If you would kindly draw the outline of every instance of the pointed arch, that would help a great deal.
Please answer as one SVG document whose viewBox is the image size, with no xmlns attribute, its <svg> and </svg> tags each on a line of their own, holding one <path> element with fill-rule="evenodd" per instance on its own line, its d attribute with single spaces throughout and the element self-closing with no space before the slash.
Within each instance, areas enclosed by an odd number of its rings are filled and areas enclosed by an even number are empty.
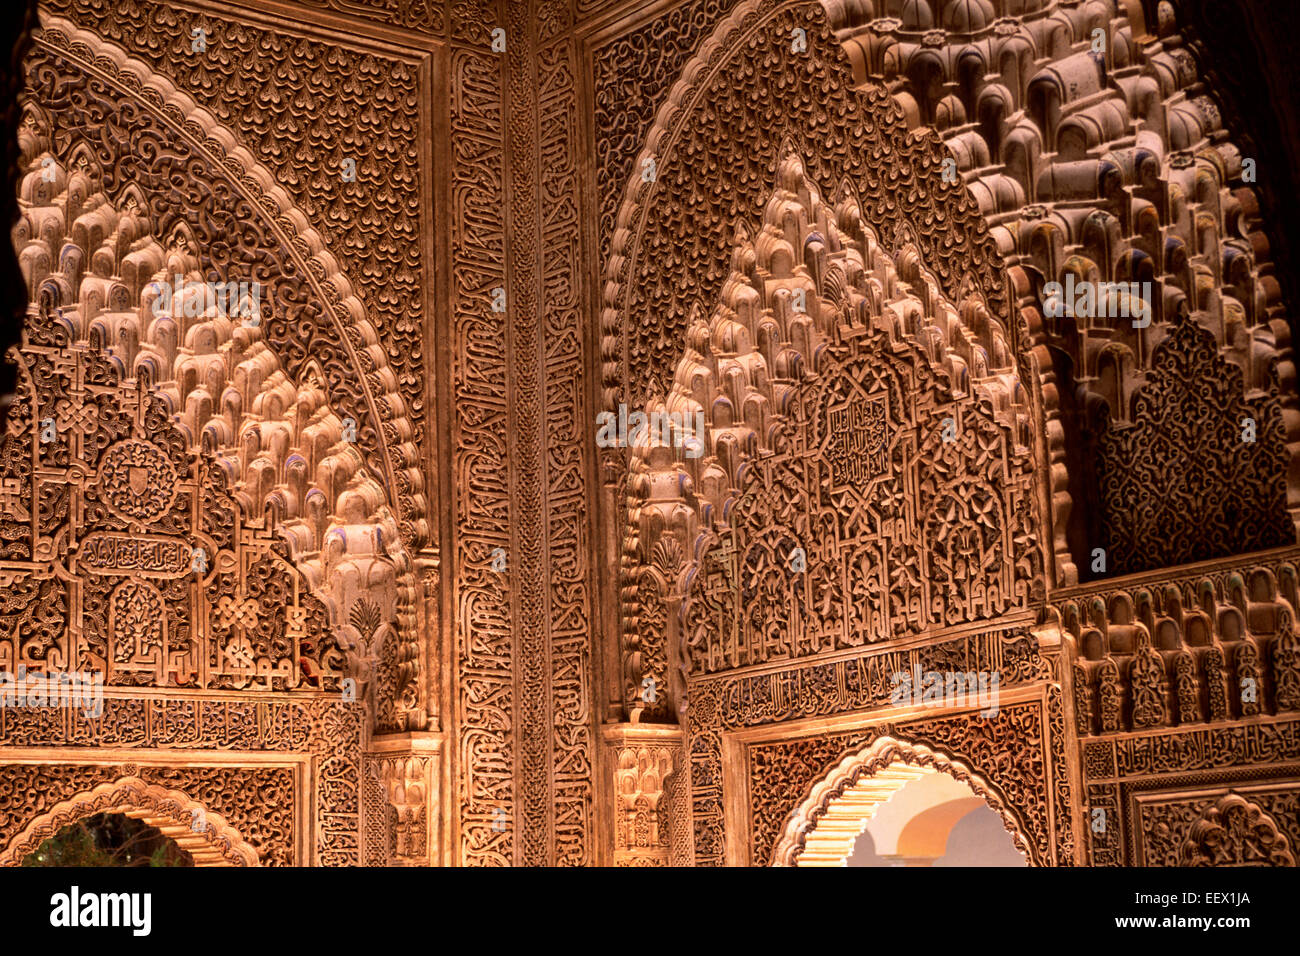
<svg viewBox="0 0 1300 956">
<path fill-rule="evenodd" d="M 810 788 L 809 794 L 791 813 L 774 850 L 771 863 L 777 866 L 798 866 L 804 854 L 816 855 L 818 865 L 835 865 L 836 860 L 847 860 L 856 841 L 877 807 L 899 789 L 928 770 L 945 773 L 964 783 L 1000 816 L 1018 851 L 1032 864 L 1039 864 L 1022 824 L 1004 796 L 992 782 L 963 763 L 925 745 L 884 735 L 865 747 L 846 755 Z M 818 825 L 825 819 L 835 823 L 818 833 Z"/>
<path fill-rule="evenodd" d="M 59 803 L 33 820 L 0 850 L 0 866 L 17 866 L 45 840 L 57 834 L 64 826 L 92 815 L 120 813 L 137 818 L 158 829 L 192 856 L 196 866 L 259 866 L 257 851 L 222 816 L 209 810 L 183 793 L 125 775 L 115 781 L 102 784 Z"/>
<path fill-rule="evenodd" d="M 690 673 L 799 657 L 1006 614 L 1046 591 L 1032 459 L 1033 417 L 1005 327 L 973 285 L 952 303 L 924 262 L 914 229 L 903 221 L 886 244 L 866 220 L 850 184 L 840 184 L 835 207 L 823 202 L 797 154 L 786 147 L 760 224 L 737 226 L 730 274 L 711 313 L 696 311 L 667 396 L 633 412 L 651 422 L 668 420 L 677 430 L 651 429 L 648 441 L 628 436 L 629 477 L 622 571 L 626 705 L 645 714 L 636 698 L 645 679 L 681 692 Z M 643 615 L 638 584 L 660 541 L 673 537 L 686 560 L 685 588 L 662 596 L 670 623 L 658 634 L 648 629 L 663 614 Z M 882 568 L 922 567 L 914 582 L 884 578 Z M 789 584 L 772 591 L 787 565 L 799 567 Z"/>
<path fill-rule="evenodd" d="M 366 646 L 385 648 L 393 700 L 376 702 L 376 719 L 389 730 L 425 727 L 430 707 L 421 678 L 413 548 L 427 540 L 428 523 L 409 423 L 384 351 L 359 299 L 320 237 L 269 174 L 205 111 L 150 68 L 97 36 L 55 16 L 46 16 L 36 46 L 71 69 L 103 73 L 118 102 L 133 103 L 152 134 L 164 129 L 224 188 L 203 190 L 205 201 L 231 203 L 273 253 L 255 257 L 241 276 L 233 258 L 211 254 L 204 215 L 180 208 L 143 163 L 116 164 L 58 122 L 30 95 L 20 134 L 22 215 L 14 236 L 31 301 L 24 344 L 65 349 L 97 365 L 98 386 L 116 385 L 140 396 L 141 416 L 160 416 L 152 428 L 174 445 L 176 480 L 187 478 L 186 449 L 200 458 L 198 495 L 227 496 L 247 525 L 279 540 L 296 572 L 328 610 L 328 636 L 312 633 L 297 608 L 286 625 L 289 642 L 318 661 L 306 679 L 319 681 L 324 646 L 338 640 L 355 671 Z M 377 606 L 395 641 L 356 632 L 350 610 L 359 599 Z M 308 354 L 292 322 L 314 325 Z M 202 546 L 210 556 L 223 543 L 210 537 Z"/>
</svg>

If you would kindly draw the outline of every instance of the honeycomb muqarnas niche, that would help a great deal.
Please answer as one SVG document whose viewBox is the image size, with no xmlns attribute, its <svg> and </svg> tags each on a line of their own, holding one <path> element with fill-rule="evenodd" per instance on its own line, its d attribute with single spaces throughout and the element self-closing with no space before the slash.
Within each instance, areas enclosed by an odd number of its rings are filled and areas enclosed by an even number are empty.
<svg viewBox="0 0 1300 956">
<path fill-rule="evenodd" d="M 273 10 L 51 0 L 8 15 L 20 71 L 7 110 L 13 387 L 0 439 L 0 861 L 16 865 L 63 854 L 70 826 L 126 815 L 200 865 L 1293 866 L 1300 848 L 1300 422 L 1285 268 L 1295 244 L 1275 159 L 1300 150 L 1241 97 L 1234 75 L 1286 87 L 1267 38 L 1228 50 L 1203 28 L 1211 6 L 1194 0 L 539 0 L 442 4 L 282 0 Z"/>
</svg>

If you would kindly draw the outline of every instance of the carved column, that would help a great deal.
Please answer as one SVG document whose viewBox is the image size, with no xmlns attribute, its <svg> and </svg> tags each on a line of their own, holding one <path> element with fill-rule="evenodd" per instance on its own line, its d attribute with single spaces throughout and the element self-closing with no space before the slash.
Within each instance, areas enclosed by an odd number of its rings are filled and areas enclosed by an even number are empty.
<svg viewBox="0 0 1300 956">
<path fill-rule="evenodd" d="M 1086 684 L 1081 688 L 1083 696 L 1076 693 L 1076 682 L 1086 678 L 1078 664 L 1078 650 L 1073 639 L 1062 629 L 1059 615 L 1045 612 L 1032 630 L 1039 648 L 1055 677 L 1047 692 L 1049 735 L 1048 747 L 1051 761 L 1051 800 L 1054 823 L 1054 857 L 1056 865 L 1086 865 L 1083 842 L 1076 836 L 1085 832 L 1078 795 L 1084 793 L 1079 739 L 1080 729 L 1079 706 L 1089 707 Z"/>
<path fill-rule="evenodd" d="M 683 733 L 677 726 L 618 724 L 605 726 L 603 733 L 613 780 L 612 807 L 612 863 L 620 867 L 669 866 L 674 859 L 673 832 L 675 821 L 679 826 L 686 821 L 684 799 L 674 795 L 679 791 L 669 785 L 669 777 L 685 768 L 682 750 Z"/>
<path fill-rule="evenodd" d="M 392 812 L 387 815 L 385 838 L 390 864 L 401 866 L 441 865 L 441 739 L 437 734 L 413 733 L 380 736 L 372 741 L 371 768 L 382 788 L 387 806 Z"/>
</svg>

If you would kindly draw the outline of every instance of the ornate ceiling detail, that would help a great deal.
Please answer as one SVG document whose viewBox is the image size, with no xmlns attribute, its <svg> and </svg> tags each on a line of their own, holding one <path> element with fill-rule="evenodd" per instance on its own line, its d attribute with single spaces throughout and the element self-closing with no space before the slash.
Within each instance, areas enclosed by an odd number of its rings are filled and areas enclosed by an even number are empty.
<svg viewBox="0 0 1300 956">
<path fill-rule="evenodd" d="M 1018 341 L 1042 377 L 1047 433 L 1062 429 L 1066 453 L 1063 472 L 1053 467 L 1054 534 L 1068 535 L 1075 561 L 1062 562 L 1061 584 L 1093 575 L 1090 552 L 1099 545 L 1108 551 L 1104 574 L 1122 574 L 1293 543 L 1300 522 L 1300 409 L 1288 325 L 1251 184 L 1254 161 L 1230 143 L 1215 101 L 1202 86 L 1198 65 L 1184 44 L 1169 4 L 1161 4 L 1159 23 L 1146 23 L 1140 0 L 919 0 L 888 16 L 881 3 L 825 0 L 826 11 L 859 85 L 888 90 L 917 134 L 937 131 L 955 161 L 956 173 L 978 202 L 1021 305 L 1033 309 L 1028 337 Z M 1044 309 L 1046 283 L 1102 288 L 1106 283 L 1147 283 L 1150 325 L 1111 315 L 1082 297 Z M 1180 368 L 1177 354 L 1204 347 L 1212 355 L 1193 369 Z M 1159 511 L 1173 507 L 1197 516 L 1195 525 L 1173 526 Z M 1161 371 L 1194 383 L 1167 400 Z M 1181 424 L 1170 427 L 1169 400 L 1178 404 L 1174 422 L 1196 422 L 1197 439 L 1184 439 Z M 1241 439 L 1243 417 L 1257 424 L 1250 445 Z M 1151 549 L 1153 527 L 1159 526 L 1163 551 Z"/>
<path fill-rule="evenodd" d="M 105 157 L 64 125 L 69 106 L 38 81 L 20 141 L 29 171 L 20 186 L 24 216 L 14 234 L 32 300 L 27 356 L 30 379 L 6 457 L 14 481 L 26 481 L 18 447 L 33 442 L 41 466 L 81 464 L 98 484 L 97 496 L 126 533 L 86 536 L 75 558 L 84 571 L 152 577 L 135 535 L 165 527 L 172 537 L 152 543 L 170 594 L 193 569 L 213 588 L 212 609 L 193 621 L 158 613 L 152 636 L 138 634 L 120 664 L 141 653 L 156 682 L 210 686 L 207 677 L 233 668 L 235 685 L 338 687 L 338 672 L 346 670 L 377 695 L 372 707 L 380 728 L 423 725 L 412 569 L 380 471 L 394 448 L 368 458 L 365 446 L 380 447 L 357 407 L 402 408 L 391 391 L 376 404 L 365 391 L 355 392 L 355 368 L 370 366 L 374 385 L 393 381 L 361 308 L 332 259 L 286 197 L 229 136 L 161 79 L 89 34 L 51 23 L 37 44 L 50 57 L 33 72 L 53 79 L 64 64 L 95 61 L 99 70 L 115 67 L 124 87 L 114 109 L 138 101 L 142 108 L 116 119 L 136 132 L 132 157 Z M 166 117 L 193 151 L 186 174 L 214 177 L 202 190 L 212 197 L 198 227 L 176 213 L 167 166 L 178 150 L 160 145 L 156 169 L 141 165 L 141 143 L 159 134 L 149 123 Z M 267 586 L 250 551 L 246 567 L 238 556 L 244 544 L 220 509 L 238 509 L 243 527 L 297 565 L 304 584 L 329 609 L 317 626 L 306 626 L 312 611 L 297 606 L 298 583 L 277 584 L 261 596 L 282 605 L 258 611 L 256 594 Z M 318 326 L 311 352 L 285 335 L 320 308 L 334 312 L 344 334 L 335 349 L 326 348 Z M 296 634 L 294 674 L 282 673 L 255 637 L 286 611 L 285 636 Z M 142 582 L 110 599 L 109 628 L 164 601 L 154 584 Z M 253 248 L 232 249 L 220 230 L 233 211 L 247 231 L 260 215 L 267 247 L 247 261 Z M 206 632 L 199 619 L 228 634 L 209 661 L 184 664 L 190 627 Z M 217 510 L 198 519 L 193 543 L 187 510 L 197 501 Z M 60 547 L 69 549 L 89 528 L 82 519 Z M 28 559 L 52 545 L 38 534 Z M 108 409 L 137 409 L 136 421 Z M 298 362 L 292 372 L 281 363 L 286 353 Z M 143 647 L 172 646 L 162 657 Z M 195 484 L 189 460 L 200 460 Z"/>
<path fill-rule="evenodd" d="M 776 173 L 779 144 L 788 140 L 808 165 L 808 177 L 828 195 L 842 180 L 852 182 L 867 218 L 886 236 L 906 221 L 915 228 L 917 248 L 947 295 L 955 297 L 964 280 L 982 292 L 993 314 L 1005 314 L 1007 294 L 995 247 L 973 201 L 958 185 L 942 182 L 938 144 L 911 136 L 899 111 L 883 88 L 854 92 L 849 66 L 837 53 L 824 14 L 816 4 L 744 0 L 703 41 L 660 107 L 625 182 L 605 187 L 623 190 L 604 267 L 601 322 L 602 405 L 613 410 L 622 401 L 634 408 L 667 393 L 693 307 L 716 299 L 728 275 L 732 224 L 739 218 L 757 219 Z M 631 62 L 627 79 L 608 77 L 604 95 L 618 97 L 616 83 L 644 81 Z M 795 30 L 805 31 L 806 48 L 791 42 Z M 611 152 L 606 165 L 619 162 Z"/>
<path fill-rule="evenodd" d="M 924 267 L 910 230 L 899 229 L 892 252 L 884 247 L 847 186 L 833 206 L 822 202 L 797 156 L 786 150 L 778 170 L 778 183 L 754 238 L 738 226 L 731 275 L 709 320 L 696 315 L 667 400 L 646 406 L 649 419 L 703 424 L 700 434 L 655 436 L 631 451 L 623 569 L 626 692 L 629 709 L 648 715 L 668 713 L 667 695 L 647 701 L 643 686 L 682 688 L 664 669 L 673 660 L 684 675 L 803 657 L 1000 617 L 1045 596 L 1032 475 L 1030 408 L 1014 367 L 1007 333 L 974 290 L 955 306 Z"/>
</svg>

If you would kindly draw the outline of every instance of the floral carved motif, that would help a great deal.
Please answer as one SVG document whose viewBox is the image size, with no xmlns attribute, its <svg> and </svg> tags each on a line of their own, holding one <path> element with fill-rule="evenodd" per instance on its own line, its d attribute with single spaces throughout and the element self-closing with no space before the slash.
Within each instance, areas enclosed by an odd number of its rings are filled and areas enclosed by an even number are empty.
<svg viewBox="0 0 1300 956">
<path fill-rule="evenodd" d="M 1185 798 L 1162 797 L 1139 801 L 1140 822 L 1143 835 L 1143 864 L 1150 866 L 1297 866 L 1293 843 L 1297 833 L 1288 834 L 1286 827 L 1279 820 L 1295 821 L 1300 797 L 1293 788 L 1280 791 L 1252 790 L 1245 794 L 1228 792 L 1217 797 Z"/>
<path fill-rule="evenodd" d="M 1154 350 L 1145 382 L 1134 397 L 1132 423 L 1102 429 L 1097 467 L 1108 569 L 1121 574 L 1296 543 L 1296 533 L 1287 509 L 1288 450 L 1276 383 L 1268 390 L 1273 394 L 1246 399 L 1240 369 L 1220 355 L 1212 334 L 1186 317 L 1174 320 L 1170 334 Z"/>
<path fill-rule="evenodd" d="M 634 171 L 633 161 L 654 121 L 656 111 L 678 75 L 731 5 L 725 0 L 692 0 L 677 4 L 651 20 L 597 48 L 592 54 L 595 89 L 598 93 L 594 107 L 595 152 L 600 209 L 599 230 L 601 262 L 607 261 L 622 189 Z"/>
<path fill-rule="evenodd" d="M 420 726 L 427 718 L 419 676 L 412 569 L 399 532 L 399 506 L 387 492 L 393 449 L 365 425 L 377 393 L 353 390 L 358 366 L 374 368 L 375 356 L 361 362 L 349 337 L 367 337 L 360 309 L 310 229 L 284 245 L 280 233 L 300 229 L 286 213 L 287 198 L 239 147 L 223 161 L 230 139 L 175 92 L 164 110 L 159 105 L 170 85 L 91 35 L 51 19 L 30 63 L 34 88 L 19 141 L 29 170 L 19 189 L 24 215 L 14 235 L 33 307 L 24 347 L 27 375 L 5 439 L 3 501 L 43 501 L 31 545 L 19 547 L 17 521 L 2 536 L 14 542 L 13 557 L 49 560 L 56 541 L 70 553 L 58 560 L 94 572 L 70 586 L 81 595 L 84 642 L 72 648 L 65 634 L 41 639 L 37 656 L 47 666 L 119 665 L 108 681 L 231 688 L 340 690 L 349 650 L 373 635 L 354 633 L 349 609 L 368 592 L 393 636 L 389 652 L 374 648 L 379 678 L 358 688 L 380 727 Z M 100 152 L 78 130 L 123 122 L 138 142 L 170 138 L 169 125 L 209 137 L 180 141 L 189 158 L 182 173 L 174 150 L 157 150 L 154 166 Z M 191 223 L 175 208 L 174 182 L 210 175 L 204 213 Z M 84 62 L 97 49 L 118 65 L 113 91 L 85 90 Z M 284 335 L 293 315 L 335 342 L 304 351 Z M 250 274 L 267 293 L 239 303 L 214 291 Z M 41 466 L 65 470 L 62 480 L 36 475 L 18 453 L 30 443 Z M 241 190 L 265 196 L 259 214 L 237 195 Z M 138 573 L 158 583 L 122 585 L 117 578 Z M 351 317 L 342 333 L 325 319 L 331 312 Z M 34 660 L 32 652 L 13 647 L 11 660 Z M 90 546 L 82 560 L 74 545 L 83 534 Z M 39 564 L 18 576 L 43 581 Z M 230 246 L 231 235 L 242 235 L 250 248 Z M 248 228 L 223 228 L 239 216 Z M 401 401 L 379 403 L 400 414 Z M 387 680 L 386 697 L 371 693 Z M 367 459 L 367 442 L 382 452 Z"/>
<path fill-rule="evenodd" d="M 1194 866 L 1240 866 L 1244 865 L 1295 866 L 1296 862 L 1286 835 L 1280 831 L 1276 822 L 1258 806 L 1235 794 L 1229 794 L 1204 810 L 1198 820 L 1192 825 L 1180 850 L 1180 864 Z"/>
<path fill-rule="evenodd" d="M 738 228 L 730 278 L 708 322 L 696 315 L 668 398 L 647 406 L 647 412 L 705 424 L 696 455 L 678 437 L 651 436 L 649 449 L 633 449 L 624 561 L 625 684 L 629 709 L 643 708 L 645 684 L 661 685 L 669 657 L 683 673 L 708 672 L 850 648 L 1014 613 L 1046 592 L 1036 530 L 1028 420 L 1005 332 L 977 294 L 954 306 L 925 269 L 908 230 L 899 230 L 892 253 L 885 248 L 845 186 L 836 205 L 824 204 L 794 153 L 784 152 L 759 231 Z"/>
</svg>

